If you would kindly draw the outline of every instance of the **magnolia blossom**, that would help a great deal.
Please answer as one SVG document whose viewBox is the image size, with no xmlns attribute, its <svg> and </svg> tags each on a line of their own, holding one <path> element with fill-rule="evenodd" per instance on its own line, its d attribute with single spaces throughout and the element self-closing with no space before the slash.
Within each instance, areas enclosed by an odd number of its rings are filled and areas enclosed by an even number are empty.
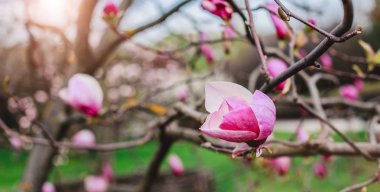
<svg viewBox="0 0 380 192">
<path fill-rule="evenodd" d="M 179 101 L 184 102 L 186 102 L 189 96 L 189 91 L 186 89 L 182 89 L 178 91 L 176 95 Z"/>
<path fill-rule="evenodd" d="M 42 187 L 42 190 L 40 191 L 45 192 L 56 192 L 56 190 L 53 184 L 49 182 L 45 182 Z"/>
<path fill-rule="evenodd" d="M 305 142 L 309 140 L 309 134 L 304 130 L 300 127 L 298 128 L 297 129 L 297 141 L 301 143 Z"/>
<path fill-rule="evenodd" d="M 270 159 L 269 166 L 277 171 L 279 175 L 283 176 L 287 174 L 290 168 L 291 162 L 291 158 L 287 156 L 281 156 L 283 157 L 278 157 L 271 160 Z"/>
<path fill-rule="evenodd" d="M 101 176 L 89 176 L 84 179 L 84 187 L 86 191 L 87 192 L 106 192 L 109 186 L 109 181 L 108 183 L 107 179 Z"/>
<path fill-rule="evenodd" d="M 287 25 L 278 15 L 274 14 L 271 11 L 270 16 L 271 18 L 276 30 L 277 37 L 282 40 L 289 39 L 290 37 L 290 35 L 289 30 Z M 267 3 L 266 6 L 268 9 L 274 12 L 277 12 L 278 10 L 278 6 L 277 4 L 273 2 L 274 3 Z"/>
<path fill-rule="evenodd" d="M 11 145 L 15 150 L 19 150 L 22 149 L 22 145 L 23 145 L 21 138 L 18 136 L 12 135 L 11 137 L 10 135 L 9 141 Z"/>
<path fill-rule="evenodd" d="M 340 87 L 339 91 L 341 96 L 343 97 L 347 100 L 357 100 L 359 97 L 359 90 L 353 85 L 345 85 L 341 87 Z"/>
<path fill-rule="evenodd" d="M 333 63 L 331 57 L 326 53 L 325 53 L 321 55 L 320 60 L 323 68 L 327 70 L 330 70 L 332 67 Z"/>
<path fill-rule="evenodd" d="M 270 75 L 273 77 L 275 77 L 282 73 L 283 72 L 287 69 L 287 65 L 286 64 L 283 60 L 274 58 L 272 58 L 267 61 L 267 66 L 269 74 Z M 275 87 L 276 90 L 280 90 L 281 91 L 285 86 L 286 82 L 284 81 L 283 81 Z"/>
<path fill-rule="evenodd" d="M 326 167 L 324 163 L 320 162 L 317 162 L 314 166 L 313 168 L 315 176 L 316 176 L 320 179 L 322 179 L 326 177 L 328 172 Z"/>
<path fill-rule="evenodd" d="M 230 4 L 224 0 L 202 0 L 202 2 L 201 4 L 202 8 L 210 12 L 215 15 L 219 16 L 222 19 L 226 21 L 230 20 L 232 18 L 233 10 Z"/>
<path fill-rule="evenodd" d="M 79 146 L 88 147 L 94 146 L 96 142 L 95 135 L 89 130 L 81 130 L 72 137 L 72 141 L 75 145 Z"/>
<path fill-rule="evenodd" d="M 113 0 L 108 0 L 103 10 L 103 15 L 104 17 L 108 17 L 112 16 L 113 17 L 117 16 L 119 12 L 119 8 L 117 6 L 114 2 Z"/>
<path fill-rule="evenodd" d="M 105 162 L 102 166 L 102 176 L 109 181 L 111 181 L 113 177 L 113 170 L 111 165 L 108 161 L 106 164 Z"/>
<path fill-rule="evenodd" d="M 272 134 L 273 129 L 276 118 L 276 110 L 273 101 L 266 95 L 257 89 L 253 94 L 245 88 L 237 84 L 229 82 L 211 82 L 206 84 L 205 89 L 205 107 L 207 111 L 211 113 L 206 119 L 205 123 L 201 126 L 200 130 L 205 134 L 224 140 L 232 142 L 246 142 L 252 147 L 259 148 L 259 146 L 265 142 L 268 136 Z"/>
<path fill-rule="evenodd" d="M 231 25 L 228 25 L 224 27 L 223 36 L 225 40 L 228 40 L 228 41 L 224 41 L 223 45 L 224 47 L 225 53 L 228 54 L 230 53 L 231 47 L 231 41 L 229 41 L 230 40 L 233 38 L 234 34 L 233 30 Z"/>
<path fill-rule="evenodd" d="M 323 156 L 322 154 L 322 159 L 326 162 L 332 161 L 331 160 L 333 157 L 333 155 L 329 154 L 324 154 Z"/>
<path fill-rule="evenodd" d="M 310 26 L 305 26 L 305 32 L 309 33 L 312 32 L 313 32 L 313 28 L 309 27 Z M 308 19 L 308 22 L 313 25 L 316 25 L 316 21 L 313 19 Z"/>
<path fill-rule="evenodd" d="M 102 105 L 103 97 L 103 93 L 99 83 L 98 83 L 96 79 L 89 75 L 85 74 L 76 74 L 70 78 L 67 88 L 64 88 L 59 91 L 59 95 L 62 100 L 69 105 L 78 110 L 89 116 L 95 116 L 99 115 Z"/>
<path fill-rule="evenodd" d="M 183 175 L 184 171 L 183 163 L 182 162 L 180 158 L 176 155 L 170 155 L 168 159 L 168 162 L 171 170 L 173 174 L 177 177 Z"/>
<path fill-rule="evenodd" d="M 201 32 L 200 35 L 200 42 L 201 40 L 200 49 L 201 53 L 203 54 L 208 63 L 214 63 L 214 54 L 213 49 L 211 45 L 207 43 L 208 39 L 207 35 L 205 33 Z"/>
<path fill-rule="evenodd" d="M 359 92 L 363 91 L 364 87 L 364 84 L 362 80 L 358 79 L 356 79 L 353 83 L 353 85 L 357 88 Z"/>
</svg>

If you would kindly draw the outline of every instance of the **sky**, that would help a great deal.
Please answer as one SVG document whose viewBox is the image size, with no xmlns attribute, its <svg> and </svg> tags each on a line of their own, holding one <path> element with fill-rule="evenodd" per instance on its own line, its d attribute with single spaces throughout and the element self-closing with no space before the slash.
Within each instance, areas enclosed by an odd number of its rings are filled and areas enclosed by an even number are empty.
<svg viewBox="0 0 380 192">
<path fill-rule="evenodd" d="M 146 31 L 136 36 L 135 40 L 141 43 L 148 44 L 152 44 L 172 33 L 196 33 L 195 29 L 186 17 L 190 16 L 198 22 L 199 28 L 203 31 L 211 33 L 220 33 L 223 22 L 217 17 L 203 10 L 200 6 L 200 0 L 196 0 L 183 7 L 180 12 L 168 18 L 163 25 Z M 75 29 L 70 24 L 75 20 L 80 0 L 30 0 L 31 4 L 29 11 L 33 19 L 37 21 L 62 28 L 71 40 L 75 38 Z M 304 18 L 314 18 L 319 26 L 326 28 L 332 24 L 340 21 L 342 15 L 341 0 L 283 0 L 282 2 L 289 8 Z M 24 41 L 27 37 L 21 24 L 16 25 L 15 19 L 22 20 L 25 12 L 24 7 L 21 3 L 25 0 L 0 0 L 0 37 L 8 37 L 2 40 L 8 46 Z M 182 0 L 135 0 L 133 6 L 126 14 L 121 24 L 121 30 L 133 29 L 158 17 L 164 12 L 168 10 Z M 366 27 L 370 24 L 367 16 L 374 6 L 375 0 L 353 0 L 355 11 L 355 23 Z M 94 32 L 91 37 L 92 43 L 96 44 L 100 37 L 103 31 L 107 27 L 102 18 L 102 9 L 107 0 L 99 0 L 99 3 L 94 14 L 94 19 L 92 24 L 92 28 Z M 259 35 L 274 34 L 274 28 L 266 11 L 261 10 L 253 12 L 254 20 Z M 298 9 L 291 2 L 295 2 L 299 4 L 303 4 L 317 10 L 323 10 L 323 14 L 302 11 Z M 232 24 L 237 28 L 242 30 L 242 24 L 239 16 L 234 14 Z M 265 4 L 266 0 L 251 0 L 251 7 Z M 294 27 L 303 27 L 299 22 L 292 20 L 289 22 Z M 243 7 L 244 4 L 242 0 L 234 0 Z M 12 32 L 9 31 L 9 26 L 12 26 Z M 118 3 L 122 0 L 114 0 Z"/>
</svg>

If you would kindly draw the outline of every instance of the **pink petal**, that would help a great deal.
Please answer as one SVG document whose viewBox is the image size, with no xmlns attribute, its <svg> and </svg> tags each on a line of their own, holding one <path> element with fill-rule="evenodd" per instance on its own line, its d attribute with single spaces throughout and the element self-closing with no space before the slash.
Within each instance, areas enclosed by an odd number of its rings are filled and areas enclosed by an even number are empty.
<svg viewBox="0 0 380 192">
<path fill-rule="evenodd" d="M 354 83 L 353 83 L 355 87 L 356 87 L 359 92 L 361 92 L 364 88 L 364 84 L 362 80 L 360 79 L 355 79 Z"/>
<path fill-rule="evenodd" d="M 178 177 L 179 176 L 183 175 L 184 171 L 184 169 L 181 159 L 176 155 L 170 155 L 168 159 L 169 165 L 171 170 L 174 175 Z"/>
<path fill-rule="evenodd" d="M 243 100 L 248 103 L 250 103 L 252 99 L 252 95 L 250 91 L 240 85 L 234 83 L 228 82 L 224 82 L 221 81 L 217 82 L 212 82 L 206 83 L 205 88 L 205 107 L 207 111 L 211 113 L 218 110 L 222 103 L 224 101 L 231 97 L 236 97 Z"/>
<path fill-rule="evenodd" d="M 285 39 L 289 38 L 289 32 L 287 24 L 280 18 L 277 15 L 270 13 L 270 16 L 275 27 L 277 35 L 279 39 Z M 266 6 L 268 9 L 272 10 L 272 11 L 277 13 L 278 5 L 275 3 L 267 3 Z"/>
<path fill-rule="evenodd" d="M 216 129 L 200 129 L 203 133 L 208 135 L 210 136 L 217 137 L 217 138 L 232 142 L 246 142 L 254 139 L 257 138 L 257 134 L 253 132 L 249 131 L 235 131 Z"/>
<path fill-rule="evenodd" d="M 216 7 L 211 1 L 207 0 L 203 0 L 201 4 L 201 7 L 206 10 L 210 12 L 214 12 L 216 9 Z"/>
<path fill-rule="evenodd" d="M 213 48 L 208 44 L 202 44 L 200 47 L 200 49 L 203 55 L 206 59 L 208 63 L 214 63 L 214 55 Z"/>
<path fill-rule="evenodd" d="M 287 174 L 290 168 L 291 162 L 291 158 L 287 156 L 281 156 L 283 157 L 278 157 L 270 161 L 270 166 L 273 168 L 282 176 Z"/>
<path fill-rule="evenodd" d="M 283 72 L 288 68 L 286 64 L 283 60 L 272 58 L 268 60 L 267 65 L 267 66 L 269 73 L 272 77 L 276 77 L 277 76 Z M 285 86 L 286 82 L 284 81 L 277 85 L 276 88 L 278 90 L 282 90 Z"/>
<path fill-rule="evenodd" d="M 45 192 L 56 192 L 56 190 L 53 184 L 49 182 L 45 182 L 42 187 L 42 190 L 40 191 Z"/>
<path fill-rule="evenodd" d="M 88 147 L 94 146 L 96 142 L 95 135 L 89 130 L 81 130 L 72 137 L 72 141 L 75 145 L 79 146 Z"/>
<path fill-rule="evenodd" d="M 119 10 L 119 9 L 115 4 L 113 0 L 108 0 L 108 1 L 105 6 L 103 10 L 104 15 L 106 16 L 110 16 L 112 13 L 114 17 L 115 16 L 118 14 Z"/>
<path fill-rule="evenodd" d="M 259 136 L 254 140 L 258 140 L 265 139 L 270 135 L 272 134 L 272 133 L 276 118 L 276 109 L 274 104 L 272 100 L 265 94 L 258 90 L 256 90 L 253 95 L 252 103 L 251 107 L 256 117 L 258 124 L 259 124 L 260 132 Z"/>
<path fill-rule="evenodd" d="M 357 88 L 353 85 L 346 85 L 342 86 L 339 90 L 341 96 L 348 100 L 357 100 L 359 96 L 359 92 Z"/>
<path fill-rule="evenodd" d="M 109 181 L 111 181 L 113 177 L 113 170 L 111 164 L 108 162 L 107 162 L 103 164 L 102 167 L 102 176 Z"/>
<path fill-rule="evenodd" d="M 326 70 L 330 70 L 332 67 L 333 62 L 332 61 L 331 57 L 326 53 L 324 53 L 320 58 L 320 60 L 322 64 L 323 68 L 328 69 Z"/>
<path fill-rule="evenodd" d="M 309 139 L 309 134 L 303 130 L 303 129 L 299 127 L 298 129 L 297 127 L 297 141 L 301 143 L 304 142 L 308 141 Z"/>
<path fill-rule="evenodd" d="M 89 176 L 84 179 L 84 187 L 86 191 L 87 192 L 106 192 L 108 188 L 109 184 L 107 180 L 104 177 L 100 176 Z"/>
<path fill-rule="evenodd" d="M 260 132 L 257 121 L 255 115 L 250 107 L 248 106 L 249 107 L 238 109 L 237 109 L 228 113 L 223 116 L 223 120 L 219 127 L 224 130 L 249 131 L 255 132 L 257 136 Z"/>
<path fill-rule="evenodd" d="M 68 88 L 65 88 L 59 91 L 59 95 L 64 102 L 79 110 L 87 115 L 92 116 L 97 116 L 100 111 L 103 99 L 103 93 L 101 88 L 99 84 L 95 78 L 86 74 L 75 74 L 69 81 Z"/>
<path fill-rule="evenodd" d="M 320 179 L 322 179 L 326 177 L 328 172 L 326 167 L 324 163 L 320 162 L 317 162 L 314 166 L 313 168 L 315 176 L 316 176 Z"/>
</svg>

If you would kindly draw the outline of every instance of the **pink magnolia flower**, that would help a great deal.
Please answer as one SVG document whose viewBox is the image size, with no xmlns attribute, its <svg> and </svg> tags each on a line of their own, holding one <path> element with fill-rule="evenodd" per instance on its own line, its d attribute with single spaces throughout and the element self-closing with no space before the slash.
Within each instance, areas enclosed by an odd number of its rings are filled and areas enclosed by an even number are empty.
<svg viewBox="0 0 380 192">
<path fill-rule="evenodd" d="M 89 176 L 84 179 L 84 187 L 86 191 L 87 192 L 106 192 L 109 186 L 109 181 L 108 183 L 107 179 L 101 176 Z"/>
<path fill-rule="evenodd" d="M 363 81 L 359 79 L 355 79 L 355 82 L 354 80 L 353 84 L 358 90 L 360 92 L 364 89 L 364 85 Z"/>
<path fill-rule="evenodd" d="M 224 50 L 226 54 L 229 54 L 231 49 L 231 41 L 230 41 L 233 37 L 234 36 L 234 32 L 231 25 L 228 25 L 224 27 L 223 36 L 226 41 L 223 42 Z"/>
<path fill-rule="evenodd" d="M 309 140 L 309 134 L 304 130 L 300 127 L 298 127 L 297 130 L 297 141 L 301 143 L 306 142 Z"/>
<path fill-rule="evenodd" d="M 170 155 L 168 159 L 168 162 L 171 170 L 173 174 L 177 177 L 183 175 L 184 171 L 183 163 L 182 162 L 180 158 L 176 155 Z"/>
<path fill-rule="evenodd" d="M 347 100 L 358 100 L 359 96 L 359 90 L 353 85 L 345 85 L 341 87 L 340 87 L 339 91 L 341 96 Z"/>
<path fill-rule="evenodd" d="M 314 32 L 313 31 L 313 29 L 311 27 L 307 26 L 306 25 L 304 29 L 306 33 Z M 313 19 L 308 19 L 308 22 L 312 24 L 312 25 L 316 25 L 316 21 Z"/>
<path fill-rule="evenodd" d="M 332 67 L 333 63 L 331 57 L 326 53 L 324 53 L 320 58 L 321 63 L 323 68 L 327 70 L 330 70 Z"/>
<path fill-rule="evenodd" d="M 108 162 L 107 162 L 103 164 L 102 167 L 102 176 L 106 179 L 108 180 L 106 181 L 111 181 L 113 177 L 113 170 L 111 164 Z"/>
<path fill-rule="evenodd" d="M 115 4 L 113 0 L 108 0 L 103 10 L 103 16 L 106 17 L 114 17 L 118 15 L 119 11 L 119 9 L 117 5 Z"/>
<path fill-rule="evenodd" d="M 187 89 L 181 89 L 181 90 L 177 92 L 177 96 L 178 100 L 182 102 L 186 102 L 189 96 L 189 93 Z"/>
<path fill-rule="evenodd" d="M 317 162 L 314 166 L 313 168 L 315 176 L 316 176 L 320 179 L 322 179 L 326 177 L 328 172 L 326 167 L 324 163 L 320 162 Z"/>
<path fill-rule="evenodd" d="M 214 63 L 214 54 L 212 46 L 209 44 L 205 42 L 208 41 L 208 38 L 206 34 L 202 32 L 200 34 L 200 42 L 201 40 L 200 49 L 201 53 L 203 54 L 208 63 Z"/>
<path fill-rule="evenodd" d="M 276 30 L 277 37 L 282 40 L 285 40 L 290 38 L 290 35 L 289 30 L 287 25 L 279 16 L 274 14 L 271 11 L 270 16 L 271 18 Z M 272 11 L 277 13 L 278 9 L 278 5 L 277 4 L 273 2 L 274 3 L 267 3 L 266 6 L 268 9 Z"/>
<path fill-rule="evenodd" d="M 234 34 L 234 32 L 231 26 L 229 25 L 228 25 L 224 27 L 223 35 L 225 39 L 229 40 L 233 38 Z"/>
<path fill-rule="evenodd" d="M 245 142 L 251 146 L 257 148 L 266 141 L 267 137 L 272 134 L 273 129 L 276 118 L 276 111 L 274 103 L 267 95 L 258 90 L 256 90 L 253 94 L 245 88 L 237 84 L 229 82 L 211 82 L 206 84 L 205 89 L 205 107 L 207 111 L 211 113 L 207 118 L 205 122 L 200 129 L 203 133 L 224 140 L 232 142 Z"/>
<path fill-rule="evenodd" d="M 201 7 L 206 10 L 212 13 L 213 14 L 218 16 L 222 19 L 226 21 L 230 20 L 232 18 L 233 10 L 230 4 L 224 0 L 202 0 Z"/>
<path fill-rule="evenodd" d="M 42 187 L 42 190 L 40 191 L 45 192 L 56 192 L 56 190 L 53 184 L 49 182 L 45 182 Z"/>
<path fill-rule="evenodd" d="M 286 64 L 283 60 L 274 58 L 272 58 L 267 61 L 267 66 L 269 73 L 272 77 L 276 77 L 277 76 L 283 72 L 287 69 L 287 65 Z M 275 87 L 276 90 L 280 90 L 281 91 L 285 86 L 286 82 L 284 81 L 283 81 Z"/>
<path fill-rule="evenodd" d="M 94 146 L 96 142 L 95 135 L 89 130 L 81 130 L 72 137 L 72 141 L 75 145 L 79 146 L 88 147 Z"/>
<path fill-rule="evenodd" d="M 70 78 L 67 88 L 64 88 L 59 91 L 59 95 L 62 100 L 67 104 L 89 116 L 95 116 L 99 115 L 102 105 L 103 97 L 103 93 L 99 83 L 98 83 L 96 79 L 89 75 L 85 74 L 76 74 Z"/>
<path fill-rule="evenodd" d="M 9 139 L 9 141 L 11 145 L 15 150 L 19 150 L 22 149 L 22 143 L 23 145 L 21 138 L 18 136 L 12 135 Z"/>
<path fill-rule="evenodd" d="M 332 161 L 331 160 L 333 157 L 333 155 L 329 154 L 324 154 L 323 156 L 322 154 L 322 159 L 326 162 Z"/>
<path fill-rule="evenodd" d="M 281 156 L 283 157 L 278 157 L 270 160 L 269 165 L 269 166 L 277 171 L 279 175 L 283 176 L 287 174 L 290 168 L 291 162 L 291 158 L 287 156 Z"/>
</svg>

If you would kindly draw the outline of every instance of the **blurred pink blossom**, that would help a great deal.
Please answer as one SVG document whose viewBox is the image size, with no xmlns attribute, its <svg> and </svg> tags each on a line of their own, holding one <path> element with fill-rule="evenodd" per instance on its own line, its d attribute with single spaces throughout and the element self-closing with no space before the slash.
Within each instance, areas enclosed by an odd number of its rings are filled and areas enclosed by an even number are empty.
<svg viewBox="0 0 380 192">
<path fill-rule="evenodd" d="M 113 177 L 113 170 L 111 164 L 108 162 L 107 162 L 103 164 L 102 167 L 102 176 L 105 178 L 109 181 L 111 181 Z"/>
<path fill-rule="evenodd" d="M 45 182 L 42 187 L 42 192 L 56 192 L 56 190 L 53 184 L 49 182 Z"/>
<path fill-rule="evenodd" d="M 88 147 L 94 146 L 96 144 L 96 140 L 95 136 L 92 131 L 86 129 L 78 132 L 72 137 L 72 141 L 75 145 L 79 146 Z"/>
<path fill-rule="evenodd" d="M 234 32 L 231 25 L 228 25 L 224 27 L 223 35 L 225 39 L 229 40 L 233 38 L 234 34 Z"/>
<path fill-rule="evenodd" d="M 276 118 L 276 110 L 273 101 L 266 95 L 257 89 L 253 94 L 245 88 L 237 84 L 229 82 L 208 82 L 205 87 L 205 108 L 210 114 L 200 129 L 205 134 L 221 139 L 232 142 L 247 142 L 252 147 L 259 148 L 259 146 L 265 142 L 268 136 L 272 134 L 273 129 Z"/>
<path fill-rule="evenodd" d="M 15 150 L 19 150 L 22 149 L 22 143 L 23 145 L 21 138 L 19 136 L 13 135 L 11 137 L 10 135 L 9 141 L 11 145 Z"/>
<path fill-rule="evenodd" d="M 22 116 L 19 120 L 18 122 L 20 127 L 24 129 L 26 129 L 30 128 L 31 124 L 31 122 L 29 118 L 25 116 Z"/>
<path fill-rule="evenodd" d="M 103 93 L 99 83 L 96 79 L 91 76 L 86 74 L 82 74 L 78 73 L 71 77 L 68 84 L 68 87 L 60 90 L 59 93 L 60 98 L 66 103 L 78 110 L 89 116 L 95 116 L 99 115 L 102 105 L 103 97 Z"/>
<path fill-rule="evenodd" d="M 285 40 L 290 38 L 290 35 L 288 27 L 286 23 L 280 18 L 279 18 L 277 14 L 270 13 L 270 16 L 275 27 L 276 31 L 277 37 L 282 40 Z M 276 13 L 278 12 L 278 5 L 275 3 L 269 3 L 269 1 L 266 5 L 267 8 L 272 11 Z"/>
<path fill-rule="evenodd" d="M 173 174 L 177 177 L 181 176 L 182 174 L 183 176 L 184 170 L 183 164 L 180 158 L 176 155 L 170 155 L 168 159 L 168 162 L 171 170 Z"/>
<path fill-rule="evenodd" d="M 340 95 L 347 100 L 358 100 L 359 96 L 359 90 L 353 85 L 343 85 L 345 86 L 341 86 L 339 90 Z"/>
<path fill-rule="evenodd" d="M 200 47 L 199 47 L 201 52 L 209 64 L 210 63 L 214 63 L 214 54 L 213 49 L 211 45 L 207 43 L 208 39 L 208 36 L 203 32 L 201 32 L 200 35 L 200 40 L 201 42 Z"/>
<path fill-rule="evenodd" d="M 49 96 L 48 95 L 45 91 L 41 90 L 39 90 L 35 92 L 34 96 L 35 100 L 39 103 L 45 103 L 48 99 Z"/>
<path fill-rule="evenodd" d="M 84 180 L 84 187 L 86 191 L 87 192 L 106 192 L 109 186 L 109 183 L 106 178 L 105 178 L 101 176 L 87 176 Z"/>
<path fill-rule="evenodd" d="M 326 53 L 324 53 L 320 58 L 321 63 L 323 68 L 327 70 L 330 70 L 332 67 L 333 63 L 331 57 Z"/>
<path fill-rule="evenodd" d="M 326 177 L 328 173 L 328 171 L 325 164 L 321 162 L 316 162 L 318 163 L 315 163 L 313 168 L 315 176 L 319 178 L 320 179 L 322 179 Z"/>
<path fill-rule="evenodd" d="M 232 18 L 233 10 L 230 4 L 224 0 L 202 0 L 201 5 L 202 8 L 212 13 L 213 14 L 218 16 L 222 19 L 226 21 L 230 20 Z"/>
<path fill-rule="evenodd" d="M 353 83 L 353 85 L 357 88 L 359 92 L 363 91 L 364 87 L 364 82 L 360 79 L 355 79 Z"/>
<path fill-rule="evenodd" d="M 309 134 L 304 130 L 300 127 L 298 127 L 297 130 L 297 141 L 300 143 L 307 142 L 309 139 Z"/>
<path fill-rule="evenodd" d="M 283 60 L 275 58 L 270 58 L 269 60 L 268 58 L 267 65 L 268 71 L 270 76 L 275 77 L 282 73 L 283 72 L 288 68 L 286 64 Z M 275 87 L 276 90 L 280 90 L 281 91 L 285 86 L 286 82 L 284 81 L 283 81 Z"/>
<path fill-rule="evenodd" d="M 178 100 L 182 102 L 186 102 L 189 96 L 189 92 L 188 89 L 182 89 L 178 91 L 176 95 L 177 95 Z"/>
<path fill-rule="evenodd" d="M 279 175 L 283 176 L 287 174 L 290 168 L 291 164 L 291 158 L 287 156 L 281 156 L 283 157 L 278 157 L 270 160 L 269 165 L 269 166 L 277 171 Z"/>
<path fill-rule="evenodd" d="M 117 16 L 119 12 L 119 8 L 117 6 L 114 2 L 114 0 L 107 0 L 107 2 L 103 10 L 103 15 L 104 17 Z"/>
</svg>

